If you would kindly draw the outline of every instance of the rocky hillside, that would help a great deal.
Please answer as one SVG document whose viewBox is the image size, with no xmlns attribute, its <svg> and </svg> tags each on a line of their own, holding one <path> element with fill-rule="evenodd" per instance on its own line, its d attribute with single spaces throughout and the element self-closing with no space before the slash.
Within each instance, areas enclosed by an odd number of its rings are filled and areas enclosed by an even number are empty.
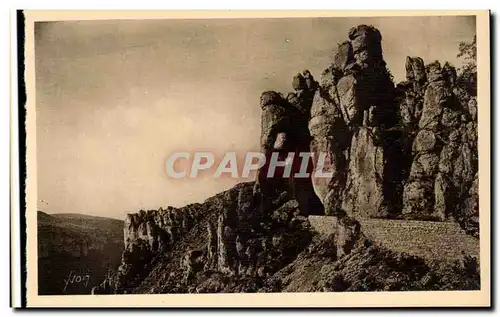
<svg viewBox="0 0 500 317">
<path fill-rule="evenodd" d="M 114 219 L 75 214 L 48 214 L 38 211 L 38 260 L 39 294 L 44 295 L 79 294 L 88 294 L 92 288 L 106 278 L 108 271 L 112 272 L 120 263 L 123 250 L 123 221 Z"/>
<path fill-rule="evenodd" d="M 376 244 L 360 231 L 353 235 L 345 230 L 353 224 L 339 226 L 336 231 L 333 227 L 330 234 L 321 234 L 315 231 L 307 217 L 301 215 L 297 201 L 288 199 L 286 193 L 272 198 L 272 213 L 260 214 L 254 204 L 253 183 L 243 183 L 200 204 L 177 209 L 152 211 L 129 216 L 126 226 L 129 230 L 123 260 L 117 274 L 94 289 L 93 294 L 122 293 L 189 293 L 234 292 L 269 292 L 419 290 L 479 289 L 479 264 L 477 258 L 462 255 L 460 259 L 426 259 L 405 253 L 392 251 Z"/>
<path fill-rule="evenodd" d="M 298 291 L 451 290 L 479 288 L 478 221 L 477 105 L 474 90 L 464 76 L 449 64 L 432 61 L 427 64 L 419 57 L 408 57 L 406 61 L 407 79 L 396 86 L 383 58 L 382 35 L 375 27 L 361 25 L 351 29 L 332 56 L 332 62 L 321 74 L 319 83 L 308 70 L 297 74 L 292 81 L 293 92 L 283 94 L 273 91 L 265 91 L 261 97 L 261 151 L 269 158 L 273 152 L 285 157 L 288 152 L 312 152 L 313 158 L 294 158 L 291 169 L 298 171 L 303 159 L 311 160 L 310 178 L 282 177 L 282 171 L 273 177 L 267 177 L 268 165 L 261 167 L 255 182 L 240 184 L 199 204 L 128 214 L 125 224 L 125 250 L 117 274 L 94 289 L 94 293 L 273 292 Z M 404 237 L 404 229 L 416 232 L 434 232 L 425 239 L 416 240 L 415 247 L 397 243 L 399 236 Z M 434 258 L 431 252 L 417 250 L 434 250 L 444 241 L 456 241 L 443 256 Z M 318 168 L 331 173 L 331 178 L 315 177 Z M 317 224 L 319 215 L 323 215 L 325 225 Z M 317 159 L 326 152 L 324 166 Z M 439 222 L 458 225 L 439 227 Z M 442 236 L 437 230 L 447 228 Z"/>
</svg>

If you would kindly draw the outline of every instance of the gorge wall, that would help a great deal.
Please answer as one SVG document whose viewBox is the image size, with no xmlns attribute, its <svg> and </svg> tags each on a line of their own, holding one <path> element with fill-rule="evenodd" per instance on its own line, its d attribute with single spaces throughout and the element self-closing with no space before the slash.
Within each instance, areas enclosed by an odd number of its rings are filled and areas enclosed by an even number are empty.
<svg viewBox="0 0 500 317">
<path fill-rule="evenodd" d="M 114 271 L 121 262 L 121 257 L 123 250 L 123 232 L 124 222 L 121 220 L 68 213 L 54 214 L 50 215 L 38 210 L 37 221 L 37 247 L 38 291 L 39 295 L 88 294 L 94 285 L 99 284 L 107 275 L 109 271 Z"/>
<path fill-rule="evenodd" d="M 237 292 L 297 290 L 367 290 L 386 289 L 403 290 L 411 285 L 415 290 L 432 288 L 473 289 L 479 284 L 472 260 L 449 265 L 449 272 L 437 271 L 425 260 L 392 250 L 377 249 L 362 227 L 367 220 L 415 221 L 412 228 L 422 221 L 459 223 L 462 229 L 453 229 L 453 234 L 460 235 L 460 230 L 477 239 L 479 235 L 477 137 L 477 99 L 457 84 L 457 71 L 448 63 L 441 64 L 436 60 L 426 65 L 420 57 L 406 57 L 406 80 L 396 86 L 383 58 L 382 35 L 373 26 L 359 25 L 348 32 L 347 38 L 332 54 L 332 63 L 322 72 L 319 83 L 307 69 L 299 73 L 292 80 L 293 92 L 286 94 L 268 90 L 261 95 L 261 150 L 269 159 L 274 152 L 284 161 L 288 153 L 309 152 L 313 154 L 309 178 L 283 177 L 281 169 L 274 177 L 267 177 L 268 165 L 262 166 L 254 183 L 242 183 L 199 204 L 128 215 L 124 225 L 125 251 L 117 276 L 94 289 L 94 293 Z M 410 276 L 398 275 L 390 282 L 371 285 L 354 270 L 363 258 L 372 264 L 379 265 L 380 276 L 411 270 L 421 272 Z M 318 234 L 311 226 L 308 216 L 334 216 L 332 234 Z M 312 285 L 300 277 L 318 265 L 329 270 L 314 273 L 320 284 Z M 313 176 L 317 168 L 332 173 L 332 177 L 322 178 Z M 297 154 L 291 162 L 293 171 L 297 171 L 303 160 Z M 318 157 L 326 152 L 325 165 L 319 164 Z M 430 273 L 433 277 L 433 283 L 428 282 Z"/>
</svg>

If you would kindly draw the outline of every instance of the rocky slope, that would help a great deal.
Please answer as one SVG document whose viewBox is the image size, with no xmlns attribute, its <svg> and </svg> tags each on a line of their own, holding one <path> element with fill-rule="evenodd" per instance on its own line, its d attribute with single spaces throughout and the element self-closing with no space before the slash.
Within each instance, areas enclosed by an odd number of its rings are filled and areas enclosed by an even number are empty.
<svg viewBox="0 0 500 317">
<path fill-rule="evenodd" d="M 429 260 L 399 252 L 394 252 L 375 244 L 360 231 L 346 243 L 345 230 L 333 230 L 330 235 L 320 234 L 313 229 L 307 217 L 301 216 L 298 202 L 287 198 L 286 193 L 272 197 L 272 213 L 260 214 L 254 204 L 253 183 L 244 183 L 207 200 L 204 204 L 188 206 L 183 209 L 142 213 L 145 218 L 150 215 L 170 220 L 155 223 L 150 232 L 179 232 L 183 236 L 155 235 L 128 235 L 128 250 L 123 253 L 123 262 L 116 275 L 92 290 L 94 294 L 125 293 L 195 293 L 230 292 L 277 292 L 407 290 L 479 289 L 479 264 L 476 257 L 465 256 L 460 259 L 444 259 Z M 135 224 L 144 228 L 150 223 L 146 221 Z M 156 244 L 149 241 L 157 241 L 163 248 L 155 249 Z M 186 227 L 189 219 L 197 219 Z M 182 217 L 190 211 L 192 216 Z"/>
<path fill-rule="evenodd" d="M 383 58 L 382 35 L 374 27 L 361 25 L 351 29 L 332 57 L 332 63 L 321 74 L 319 83 L 307 69 L 292 79 L 293 92 L 284 95 L 273 91 L 265 91 L 261 97 L 261 150 L 268 159 L 276 152 L 283 160 L 288 153 L 311 152 L 312 158 L 293 158 L 291 176 L 284 177 L 283 168 L 273 177 L 268 177 L 269 164 L 260 169 L 255 183 L 242 183 L 199 204 L 129 214 L 125 222 L 125 250 L 117 275 L 106 280 L 94 293 L 260 292 L 293 291 L 355 291 L 382 290 L 479 289 L 478 253 L 433 259 L 412 255 L 385 247 L 374 239 L 363 225 L 368 220 L 400 221 L 414 227 L 425 221 L 459 223 L 461 228 L 452 230 L 457 237 L 467 234 L 476 238 L 466 244 L 478 247 L 477 108 L 475 95 L 457 83 L 457 72 L 450 64 L 434 61 L 426 65 L 420 57 L 408 57 L 406 61 L 407 79 L 396 86 Z M 309 219 L 312 215 L 328 215 L 336 220 L 325 236 L 313 228 Z M 313 163 L 307 178 L 294 177 L 305 159 Z M 316 170 L 331 172 L 331 178 L 316 177 Z M 324 165 L 317 159 L 326 152 Z"/>
<path fill-rule="evenodd" d="M 79 294 L 88 294 L 94 286 L 99 284 L 107 275 L 108 271 L 112 272 L 120 263 L 123 250 L 123 221 L 114 219 L 75 214 L 49 214 L 39 211 L 37 224 L 38 228 L 38 258 L 39 294 L 44 295 Z"/>
</svg>

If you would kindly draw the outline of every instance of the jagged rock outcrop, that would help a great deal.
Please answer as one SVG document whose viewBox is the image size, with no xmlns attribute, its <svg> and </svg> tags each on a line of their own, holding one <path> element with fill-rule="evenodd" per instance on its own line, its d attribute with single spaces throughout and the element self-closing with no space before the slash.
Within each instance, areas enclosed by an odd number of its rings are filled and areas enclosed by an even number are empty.
<svg viewBox="0 0 500 317">
<path fill-rule="evenodd" d="M 477 237 L 479 228 L 477 145 L 477 101 L 457 85 L 457 71 L 447 62 L 443 66 L 437 61 L 426 65 L 420 57 L 406 57 L 406 80 L 395 86 L 383 58 L 382 35 L 373 26 L 361 25 L 348 31 L 348 40 L 338 45 L 330 65 L 323 71 L 319 83 L 307 69 L 293 77 L 291 84 L 294 91 L 286 95 L 273 91 L 266 91 L 260 96 L 261 116 L 261 151 L 266 155 L 266 163 L 258 172 L 255 183 L 242 183 L 199 204 L 128 215 L 125 224 L 125 250 L 118 274 L 105 283 L 105 289 L 95 289 L 96 293 L 178 293 L 288 291 L 475 289 L 479 287 L 478 263 L 476 258 L 468 257 L 458 264 L 445 257 L 437 264 L 420 257 L 383 249 L 369 233 L 369 223 L 395 218 L 392 225 L 418 227 L 421 222 L 407 220 L 457 221 L 467 233 Z M 283 177 L 284 167 L 279 167 L 273 177 L 267 176 L 272 153 L 276 153 L 283 162 L 289 153 L 294 153 L 290 176 Z M 301 152 L 313 153 L 310 178 L 293 177 L 302 164 Z M 318 230 L 311 226 L 310 215 L 328 215 L 332 229 Z M 454 237 L 460 237 L 462 229 L 455 227 Z M 388 235 L 394 231 L 379 228 Z"/>
<path fill-rule="evenodd" d="M 153 210 L 146 211 L 142 210 L 136 214 L 127 214 L 124 226 L 124 240 L 125 250 L 122 256 L 122 262 L 114 281 L 108 281 L 108 284 L 114 284 L 113 288 L 125 290 L 134 288 L 148 271 L 148 264 L 159 254 L 171 249 L 193 226 L 200 219 L 200 204 L 192 204 L 182 208 L 178 208 L 169 207 L 165 209 Z M 104 290 L 94 290 L 101 293 Z"/>
<path fill-rule="evenodd" d="M 412 145 L 412 154 L 407 156 L 411 161 L 411 166 L 404 190 L 403 199 L 403 215 L 407 218 L 444 220 L 449 219 L 459 220 L 464 201 L 468 195 L 468 190 L 472 185 L 477 168 L 477 136 L 475 114 L 475 97 L 465 101 L 458 100 L 455 84 L 457 75 L 455 69 L 446 62 L 442 68 L 439 62 L 435 61 L 426 66 L 426 73 L 427 83 L 420 82 L 417 89 L 423 97 L 421 116 L 415 116 L 419 126 L 408 124 L 410 137 L 415 135 Z"/>
<path fill-rule="evenodd" d="M 448 62 L 442 66 L 436 61 L 427 65 L 418 57 L 406 57 L 406 80 L 395 87 L 383 59 L 380 33 L 373 27 L 362 25 L 350 30 L 349 40 L 339 45 L 331 64 L 323 73 L 312 103 L 309 129 L 312 137 L 311 150 L 317 156 L 326 152 L 326 164 L 320 167 L 332 176 L 328 178 L 313 178 L 314 190 L 324 205 L 326 214 L 345 216 L 355 219 L 370 218 L 406 218 L 424 220 L 443 220 L 451 218 L 463 223 L 462 205 L 469 194 L 477 167 L 477 143 L 475 98 L 460 100 L 455 96 L 457 72 Z M 463 90 L 458 95 L 465 96 Z M 469 224 L 472 229 L 478 226 Z"/>
<path fill-rule="evenodd" d="M 322 85 L 315 95 L 311 112 L 311 118 L 308 126 L 313 139 L 310 146 L 311 151 L 315 156 L 314 163 L 315 171 L 321 169 L 326 175 L 331 173 L 332 177 L 313 177 L 314 190 L 325 207 L 325 213 L 329 215 L 336 215 L 341 208 L 342 198 L 342 192 L 345 186 L 347 174 L 348 153 L 347 151 L 350 144 L 350 137 L 351 133 L 346 123 L 343 119 L 342 113 L 339 106 L 335 101 L 336 91 L 334 86 Z M 318 161 L 321 155 L 325 155 L 324 165 L 318 167 Z M 331 73 L 325 72 L 322 77 L 328 77 Z M 328 82 L 326 79 L 321 82 Z M 335 94 L 332 94 L 332 89 Z"/>
<path fill-rule="evenodd" d="M 214 292 L 222 284 L 221 276 L 234 279 L 234 283 L 241 280 L 242 291 L 255 291 L 261 286 L 259 281 L 268 277 L 292 261 L 309 243 L 313 234 L 306 217 L 300 216 L 298 201 L 288 199 L 286 192 L 270 197 L 269 214 L 260 214 L 254 203 L 253 183 L 242 183 L 232 189 L 212 197 L 202 204 L 191 205 L 180 209 L 152 210 L 129 215 L 125 228 L 127 249 L 123 255 L 122 263 L 116 275 L 92 290 L 94 294 L 111 293 L 127 293 L 136 292 L 148 284 L 148 290 L 157 287 L 170 292 Z M 164 284 L 158 285 L 147 278 L 152 272 L 159 269 L 173 273 L 162 278 Z M 163 231 L 167 232 L 169 227 L 177 227 L 176 234 L 159 237 L 158 232 Z M 187 247 L 183 242 L 190 239 L 190 243 Z M 156 229 L 147 231 L 148 226 Z M 183 212 L 191 216 L 182 216 Z M 196 284 L 195 288 L 188 287 Z M 171 260 L 178 257 L 178 261 Z M 163 268 L 162 263 L 168 265 Z"/>
<path fill-rule="evenodd" d="M 479 182 L 478 175 L 476 174 L 473 182 L 469 189 L 463 207 L 463 211 L 457 216 L 458 220 L 466 232 L 476 237 L 479 237 Z"/>
<path fill-rule="evenodd" d="M 406 57 L 406 80 L 394 87 L 391 76 L 385 66 L 381 44 L 382 36 L 375 28 L 363 24 L 349 31 L 349 40 L 339 45 L 331 64 L 323 73 L 312 103 L 309 129 L 312 137 L 311 150 L 317 156 L 326 152 L 326 162 L 323 170 L 332 174 L 331 178 L 313 178 L 314 190 L 324 205 L 326 214 L 344 214 L 356 218 L 407 218 L 425 220 L 444 220 L 450 218 L 459 219 L 458 214 L 472 184 L 477 168 L 477 143 L 475 98 L 464 98 L 464 91 L 456 92 L 457 71 L 448 62 L 443 65 L 436 61 L 426 65 L 420 57 Z"/>
<path fill-rule="evenodd" d="M 314 191 L 310 178 L 294 177 L 299 172 L 302 165 L 302 160 L 311 160 L 301 157 L 299 153 L 309 152 L 309 143 L 311 138 L 308 127 L 308 121 L 310 117 L 310 110 L 313 97 L 318 85 L 313 76 L 307 69 L 298 74 L 292 79 L 292 86 L 295 91 L 288 94 L 286 99 L 279 93 L 272 91 L 266 91 L 261 96 L 260 102 L 262 110 L 261 115 L 261 151 L 266 155 L 266 163 L 258 172 L 254 193 L 259 201 L 259 208 L 265 211 L 269 206 L 269 197 L 281 191 L 286 191 L 290 197 L 298 201 L 302 215 L 315 214 L 323 214 L 322 206 Z M 278 154 L 279 161 L 285 161 L 291 152 L 295 156 L 289 163 L 292 168 L 289 176 L 284 175 L 285 167 L 277 167 L 273 176 L 267 175 L 273 153 Z"/>
<path fill-rule="evenodd" d="M 400 141 L 401 149 L 404 154 L 401 158 L 401 177 L 404 181 L 408 178 L 413 160 L 413 157 L 409 154 L 412 152 L 413 142 L 418 132 L 418 126 L 422 112 L 427 81 L 427 77 L 424 62 L 420 57 L 412 57 L 408 56 L 406 59 L 406 80 L 396 85 L 396 91 L 395 102 L 398 106 L 399 127 L 401 130 Z"/>
<path fill-rule="evenodd" d="M 421 87 L 427 82 L 427 76 L 423 59 L 419 57 L 413 57 L 407 56 L 405 65 L 406 71 L 406 77 L 407 81 L 411 84 L 415 90 Z"/>
<path fill-rule="evenodd" d="M 338 45 L 337 49 L 334 53 L 333 62 L 332 60 L 333 69 L 340 71 L 338 72 L 343 72 L 347 69 L 348 65 L 351 65 L 354 61 L 354 55 L 351 43 L 352 42 L 346 41 Z"/>
<path fill-rule="evenodd" d="M 193 293 L 240 292 L 313 291 L 372 290 L 389 287 L 393 290 L 410 289 L 433 289 L 437 287 L 459 289 L 478 289 L 477 264 L 473 258 L 467 268 L 442 269 L 443 265 L 436 267 L 420 258 L 390 252 L 373 245 L 362 232 L 359 222 L 346 217 L 340 218 L 340 224 L 331 235 L 322 235 L 313 230 L 307 217 L 301 217 L 297 201 L 288 199 L 285 193 L 272 197 L 272 205 L 267 215 L 260 215 L 253 202 L 253 183 L 242 183 L 199 204 L 197 220 L 188 232 L 184 233 L 176 243 L 154 253 L 149 260 L 141 259 L 138 250 L 123 259 L 122 270 L 93 290 L 93 294 L 126 293 Z M 377 279 L 377 285 L 368 284 L 360 272 L 358 267 L 396 278 L 392 283 Z M 409 258 L 410 263 L 417 263 L 421 274 L 414 275 L 415 267 L 405 261 Z M 157 212 L 148 210 L 142 218 L 154 217 Z M 434 282 L 426 282 L 425 274 L 434 276 Z M 347 285 L 334 278 L 340 274 Z M 367 261 L 373 261 L 373 266 L 363 265 Z M 123 266 L 128 268 L 128 274 L 124 275 Z M 459 264 L 447 263 L 445 268 Z M 366 252 L 374 256 L 366 258 Z M 408 288 L 415 283 L 415 288 Z"/>
<path fill-rule="evenodd" d="M 125 250 L 131 252 L 137 247 L 142 245 L 149 251 L 154 252 L 158 252 L 172 246 L 186 232 L 193 226 L 197 219 L 200 206 L 199 204 L 193 204 L 179 209 L 171 207 L 164 209 L 160 208 L 159 210 L 143 211 L 143 210 L 136 214 L 127 214 L 125 221 L 124 236 Z"/>
<path fill-rule="evenodd" d="M 343 209 L 349 216 L 362 217 L 383 217 L 392 212 L 388 207 L 398 205 L 395 201 L 398 195 L 391 192 L 397 190 L 393 185 L 398 176 L 387 168 L 397 160 L 394 132 L 389 130 L 396 124 L 396 108 L 393 100 L 395 92 L 391 77 L 385 67 L 381 45 L 381 34 L 377 29 L 363 24 L 349 31 L 349 40 L 339 45 L 333 64 L 323 72 L 320 87 L 314 97 L 309 124 L 310 133 L 314 139 L 311 145 L 311 150 L 318 155 L 326 152 L 328 164 L 324 170 L 333 173 L 330 179 L 314 179 L 315 190 L 324 204 L 329 206 L 328 214 L 337 214 Z"/>
</svg>

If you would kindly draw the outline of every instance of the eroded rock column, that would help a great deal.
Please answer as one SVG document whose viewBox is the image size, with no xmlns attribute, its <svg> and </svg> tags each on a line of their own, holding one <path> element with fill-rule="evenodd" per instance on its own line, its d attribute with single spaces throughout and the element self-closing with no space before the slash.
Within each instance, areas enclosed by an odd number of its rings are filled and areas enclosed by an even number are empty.
<svg viewBox="0 0 500 317">
<path fill-rule="evenodd" d="M 292 83 L 294 91 L 288 94 L 286 99 L 279 93 L 272 91 L 264 92 L 261 97 L 261 151 L 266 155 L 266 164 L 259 170 L 255 193 L 261 196 L 261 208 L 268 209 L 272 204 L 273 197 L 285 191 L 289 194 L 289 198 L 296 199 L 299 205 L 301 215 L 318 214 L 323 214 L 323 206 L 314 191 L 310 177 L 295 176 L 301 169 L 303 160 L 311 161 L 307 156 L 301 156 L 301 153 L 308 153 L 311 138 L 308 126 L 312 101 L 318 85 L 309 71 L 305 70 L 294 77 Z M 280 162 L 286 160 L 289 154 L 293 153 L 293 159 L 289 161 L 291 172 L 289 176 L 283 176 L 285 167 L 276 167 L 274 176 L 268 177 L 269 164 L 273 153 L 277 153 Z M 305 173 L 310 173 L 312 168 L 309 168 Z M 307 164 L 312 167 L 312 163 Z"/>
<path fill-rule="evenodd" d="M 422 113 L 418 125 L 418 132 L 413 143 L 412 149 L 413 161 L 408 179 L 403 193 L 403 213 L 405 217 L 423 220 L 428 219 L 437 219 L 444 220 L 447 216 L 447 197 L 451 197 L 449 184 L 450 164 L 446 162 L 457 155 L 459 133 L 452 133 L 448 135 L 449 131 L 454 130 L 460 123 L 460 113 L 454 106 L 453 94 L 450 86 L 443 76 L 441 65 L 437 61 L 427 65 L 427 72 L 428 84 L 425 92 Z"/>
<path fill-rule="evenodd" d="M 397 204 L 393 201 L 399 198 L 394 183 L 399 181 L 399 175 L 390 170 L 389 165 L 396 164 L 398 154 L 396 141 L 398 137 L 392 129 L 397 122 L 397 109 L 394 103 L 394 85 L 386 68 L 382 53 L 380 32 L 373 27 L 362 25 L 349 30 L 349 40 L 339 45 L 331 66 L 323 72 L 321 85 L 314 98 L 309 125 L 310 132 L 314 139 L 311 145 L 311 151 L 318 154 L 326 152 L 328 165 L 324 168 L 333 175 L 330 179 L 313 179 L 315 190 L 325 206 L 329 206 L 328 214 L 336 214 L 341 209 L 351 216 L 367 218 L 376 217 L 384 217 L 394 211 L 389 209 Z"/>
</svg>

